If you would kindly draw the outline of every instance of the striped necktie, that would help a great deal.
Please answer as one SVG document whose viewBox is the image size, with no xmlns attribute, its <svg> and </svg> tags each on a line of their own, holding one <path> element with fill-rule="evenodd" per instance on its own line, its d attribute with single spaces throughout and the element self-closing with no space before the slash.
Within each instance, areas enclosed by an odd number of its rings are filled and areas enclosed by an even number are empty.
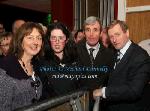
<svg viewBox="0 0 150 111">
<path fill-rule="evenodd" d="M 91 64 L 93 67 L 94 62 L 93 51 L 96 49 L 92 48 L 91 48 L 89 49 L 90 53 L 90 58 Z"/>
<path fill-rule="evenodd" d="M 120 57 L 121 52 L 118 50 L 117 53 L 116 64 L 118 64 L 119 63 L 121 58 Z"/>
<path fill-rule="evenodd" d="M 115 62 L 114 69 L 115 69 L 117 64 L 119 64 L 120 60 L 120 56 L 121 52 L 118 50 L 117 50 L 115 58 Z"/>
</svg>

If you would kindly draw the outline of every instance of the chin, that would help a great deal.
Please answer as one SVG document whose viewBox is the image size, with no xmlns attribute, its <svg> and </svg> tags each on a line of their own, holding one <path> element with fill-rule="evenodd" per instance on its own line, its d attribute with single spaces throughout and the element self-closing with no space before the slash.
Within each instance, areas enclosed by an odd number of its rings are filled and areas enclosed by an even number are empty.
<svg viewBox="0 0 150 111">
<path fill-rule="evenodd" d="M 98 43 L 89 43 L 90 46 L 94 46 Z"/>
<path fill-rule="evenodd" d="M 34 52 L 32 52 L 31 55 L 33 55 L 33 56 L 38 54 L 40 52 L 38 51 Z"/>
</svg>

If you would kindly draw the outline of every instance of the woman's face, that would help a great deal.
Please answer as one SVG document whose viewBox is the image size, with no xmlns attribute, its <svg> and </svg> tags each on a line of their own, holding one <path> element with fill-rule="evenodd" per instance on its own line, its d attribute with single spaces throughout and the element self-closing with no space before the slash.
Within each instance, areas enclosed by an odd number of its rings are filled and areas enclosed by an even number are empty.
<svg viewBox="0 0 150 111">
<path fill-rule="evenodd" d="M 54 29 L 53 31 L 52 29 L 50 36 L 51 34 L 50 39 L 50 44 L 54 52 L 55 53 L 59 53 L 63 52 L 66 42 L 67 42 L 65 34 L 61 31 L 63 30 L 58 29 Z"/>
<path fill-rule="evenodd" d="M 23 38 L 22 45 L 24 51 L 24 55 L 33 56 L 37 54 L 38 54 L 41 49 L 43 41 L 42 43 L 42 37 L 40 33 L 39 33 L 37 29 L 34 28 L 32 32 L 28 35 Z"/>
</svg>

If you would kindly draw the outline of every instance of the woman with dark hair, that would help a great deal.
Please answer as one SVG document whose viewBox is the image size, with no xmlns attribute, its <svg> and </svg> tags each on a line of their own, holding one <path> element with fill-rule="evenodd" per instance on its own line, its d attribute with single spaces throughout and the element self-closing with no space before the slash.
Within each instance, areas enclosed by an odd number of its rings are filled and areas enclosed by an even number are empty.
<svg viewBox="0 0 150 111">
<path fill-rule="evenodd" d="M 71 65 L 74 61 L 74 59 L 70 57 L 70 51 L 73 49 L 69 50 L 70 47 L 66 44 L 68 44 L 68 40 L 70 35 L 70 33 L 65 25 L 59 22 L 55 22 L 57 23 L 52 23 L 48 28 L 47 33 L 47 37 L 45 43 L 45 44 L 47 43 L 45 50 L 45 59 L 43 63 L 42 67 L 39 68 L 42 73 L 41 78 L 42 81 L 43 79 L 44 89 L 45 89 L 43 93 L 44 94 L 46 95 L 46 98 L 52 96 L 56 96 L 63 95 L 76 89 L 76 86 L 75 81 L 70 78 L 65 77 L 64 75 L 67 75 L 69 72 L 66 71 L 66 68 Z M 47 95 L 46 93 L 47 91 Z"/>
<path fill-rule="evenodd" d="M 33 59 L 36 60 L 38 59 L 40 55 L 42 55 L 43 39 L 43 35 L 44 33 L 42 28 L 39 24 L 31 22 L 27 22 L 21 26 L 18 30 L 15 36 L 13 37 L 11 46 L 9 52 L 9 54 L 0 61 L 0 67 L 5 70 L 7 74 L 1 74 L 0 77 L 0 110 L 5 111 L 11 111 L 17 108 L 18 108 L 29 105 L 37 101 L 38 101 L 42 94 L 42 85 L 40 80 L 35 70 L 35 65 Z"/>
</svg>

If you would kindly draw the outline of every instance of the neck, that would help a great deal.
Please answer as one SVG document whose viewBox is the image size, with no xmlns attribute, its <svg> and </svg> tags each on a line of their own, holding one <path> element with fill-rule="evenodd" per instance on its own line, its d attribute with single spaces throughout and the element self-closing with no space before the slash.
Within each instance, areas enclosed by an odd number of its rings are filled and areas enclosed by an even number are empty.
<svg viewBox="0 0 150 111">
<path fill-rule="evenodd" d="M 24 57 L 23 55 L 22 59 L 21 57 L 19 61 L 22 67 L 26 73 L 26 74 L 31 76 L 33 73 L 33 68 L 31 62 L 31 58 L 27 57 Z"/>
<path fill-rule="evenodd" d="M 21 59 L 25 64 L 26 65 L 32 64 L 31 63 L 31 61 L 32 57 L 26 56 L 25 55 L 21 57 Z"/>
<path fill-rule="evenodd" d="M 60 60 L 62 60 L 63 56 L 63 51 L 59 53 L 55 53 L 56 56 L 59 57 Z"/>
</svg>

